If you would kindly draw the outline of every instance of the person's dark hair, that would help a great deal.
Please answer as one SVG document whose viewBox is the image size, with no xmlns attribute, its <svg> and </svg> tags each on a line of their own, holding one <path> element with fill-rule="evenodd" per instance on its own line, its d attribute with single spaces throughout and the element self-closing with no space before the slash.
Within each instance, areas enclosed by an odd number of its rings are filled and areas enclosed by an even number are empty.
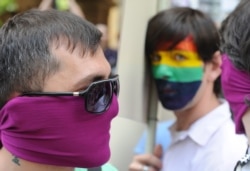
<svg viewBox="0 0 250 171">
<path fill-rule="evenodd" d="M 145 53 L 146 59 L 149 64 L 151 56 L 160 42 L 171 42 L 170 49 L 175 47 L 179 42 L 183 40 L 188 36 L 191 35 L 197 48 L 198 53 L 201 59 L 205 62 L 211 61 L 214 53 L 219 49 L 219 37 L 218 30 L 213 20 L 207 15 L 198 10 L 192 9 L 188 7 L 176 7 L 166 10 L 160 12 L 149 20 L 146 34 L 145 49 Z M 220 77 L 215 81 L 214 88 L 214 93 L 219 96 L 221 88 L 220 81 Z"/>
<path fill-rule="evenodd" d="M 223 21 L 220 28 L 221 44 L 220 48 L 221 52 L 227 54 L 230 59 L 232 62 L 238 69 L 246 71 L 250 73 L 250 27 L 248 27 L 250 20 L 250 1 L 248 0 L 242 0 L 239 4 L 235 9 L 235 10 L 230 13 Z"/>
<path fill-rule="evenodd" d="M 14 92 L 20 93 L 30 91 L 42 91 L 44 84 L 44 80 L 59 69 L 60 64 L 57 57 L 52 53 L 52 46 L 56 48 L 60 46 L 60 42 L 65 41 L 67 42 L 68 50 L 72 52 L 76 46 L 82 46 L 82 55 L 88 52 L 92 54 L 95 53 L 100 44 L 101 33 L 94 25 L 68 12 L 64 12 L 55 10 L 41 11 L 34 9 L 18 14 L 5 23 L 0 30 L 0 108 L 4 105 Z"/>
</svg>

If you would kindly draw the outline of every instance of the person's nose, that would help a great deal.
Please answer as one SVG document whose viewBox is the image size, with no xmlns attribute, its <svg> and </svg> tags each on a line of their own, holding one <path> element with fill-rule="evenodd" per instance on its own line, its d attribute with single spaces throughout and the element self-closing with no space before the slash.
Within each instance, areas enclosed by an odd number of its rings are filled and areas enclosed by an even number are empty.
<svg viewBox="0 0 250 171">
<path fill-rule="evenodd" d="M 158 65 L 158 66 L 154 68 L 153 74 L 156 79 L 163 79 L 167 80 L 173 76 L 173 72 L 171 68 L 172 67 L 170 67 L 167 65 L 161 64 L 163 65 Z"/>
</svg>

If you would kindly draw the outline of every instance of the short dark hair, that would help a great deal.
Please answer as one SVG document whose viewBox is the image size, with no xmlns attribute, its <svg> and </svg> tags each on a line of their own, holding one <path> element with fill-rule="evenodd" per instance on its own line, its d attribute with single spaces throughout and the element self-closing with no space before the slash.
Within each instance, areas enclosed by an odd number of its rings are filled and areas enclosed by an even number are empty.
<svg viewBox="0 0 250 171">
<path fill-rule="evenodd" d="M 95 53 L 95 52 L 99 45 L 101 36 L 101 32 L 91 23 L 73 14 L 56 10 L 52 10 L 42 11 L 33 9 L 17 15 L 11 18 L 4 24 L 0 30 L 0 107 L 4 105 L 13 93 L 17 92 L 21 93 L 27 91 L 41 91 L 44 85 L 45 78 L 57 71 L 59 67 L 59 62 L 52 52 L 52 45 L 59 46 L 59 42 L 63 39 L 67 40 L 68 50 L 73 51 L 75 47 L 79 45 L 82 47 L 83 55 L 87 52 Z"/>
<path fill-rule="evenodd" d="M 245 71 L 249 73 L 250 73 L 250 29 L 249 25 L 250 17 L 250 1 L 248 0 L 242 0 L 235 9 L 235 10 L 230 13 L 222 22 L 220 30 L 221 45 L 220 48 L 221 52 L 227 54 L 234 66 L 241 70 Z"/>
<path fill-rule="evenodd" d="M 215 52 L 219 49 L 219 37 L 218 30 L 213 20 L 209 16 L 198 10 L 187 7 L 174 7 L 160 12 L 149 20 L 146 34 L 145 49 L 145 54 L 147 62 L 149 63 L 150 56 L 155 50 L 159 42 L 172 42 L 170 49 L 175 47 L 178 43 L 188 36 L 191 35 L 197 48 L 198 53 L 201 59 L 205 62 L 211 61 Z M 220 77 L 214 82 L 214 94 L 219 95 L 221 91 Z"/>
</svg>

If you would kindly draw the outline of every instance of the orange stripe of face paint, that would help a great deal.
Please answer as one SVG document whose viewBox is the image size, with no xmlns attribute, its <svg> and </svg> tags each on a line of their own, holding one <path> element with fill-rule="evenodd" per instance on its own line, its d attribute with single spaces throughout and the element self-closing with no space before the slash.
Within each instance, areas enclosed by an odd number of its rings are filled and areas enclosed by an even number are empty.
<svg viewBox="0 0 250 171">
<path fill-rule="evenodd" d="M 187 37 L 175 46 L 173 49 L 177 50 L 181 50 L 188 51 L 197 52 L 197 49 L 194 43 L 193 44 L 193 40 L 191 36 L 189 36 Z M 161 44 L 160 42 L 156 49 L 156 51 L 169 50 L 170 46 L 173 43 L 167 42 L 162 42 Z"/>
</svg>

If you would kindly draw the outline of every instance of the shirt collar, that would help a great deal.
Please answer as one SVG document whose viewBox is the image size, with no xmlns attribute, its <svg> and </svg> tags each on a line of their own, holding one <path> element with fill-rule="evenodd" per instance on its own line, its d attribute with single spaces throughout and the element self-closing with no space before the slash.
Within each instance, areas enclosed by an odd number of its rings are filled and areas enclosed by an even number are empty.
<svg viewBox="0 0 250 171">
<path fill-rule="evenodd" d="M 204 116 L 193 123 L 188 130 L 180 131 L 176 131 L 174 123 L 169 129 L 171 133 L 172 137 L 172 143 L 183 140 L 188 137 L 189 137 L 194 141 L 200 145 L 203 146 L 207 143 L 210 138 L 220 127 L 223 123 L 231 117 L 231 114 L 228 102 L 224 101 L 226 100 L 221 100 L 222 104 Z"/>
</svg>

